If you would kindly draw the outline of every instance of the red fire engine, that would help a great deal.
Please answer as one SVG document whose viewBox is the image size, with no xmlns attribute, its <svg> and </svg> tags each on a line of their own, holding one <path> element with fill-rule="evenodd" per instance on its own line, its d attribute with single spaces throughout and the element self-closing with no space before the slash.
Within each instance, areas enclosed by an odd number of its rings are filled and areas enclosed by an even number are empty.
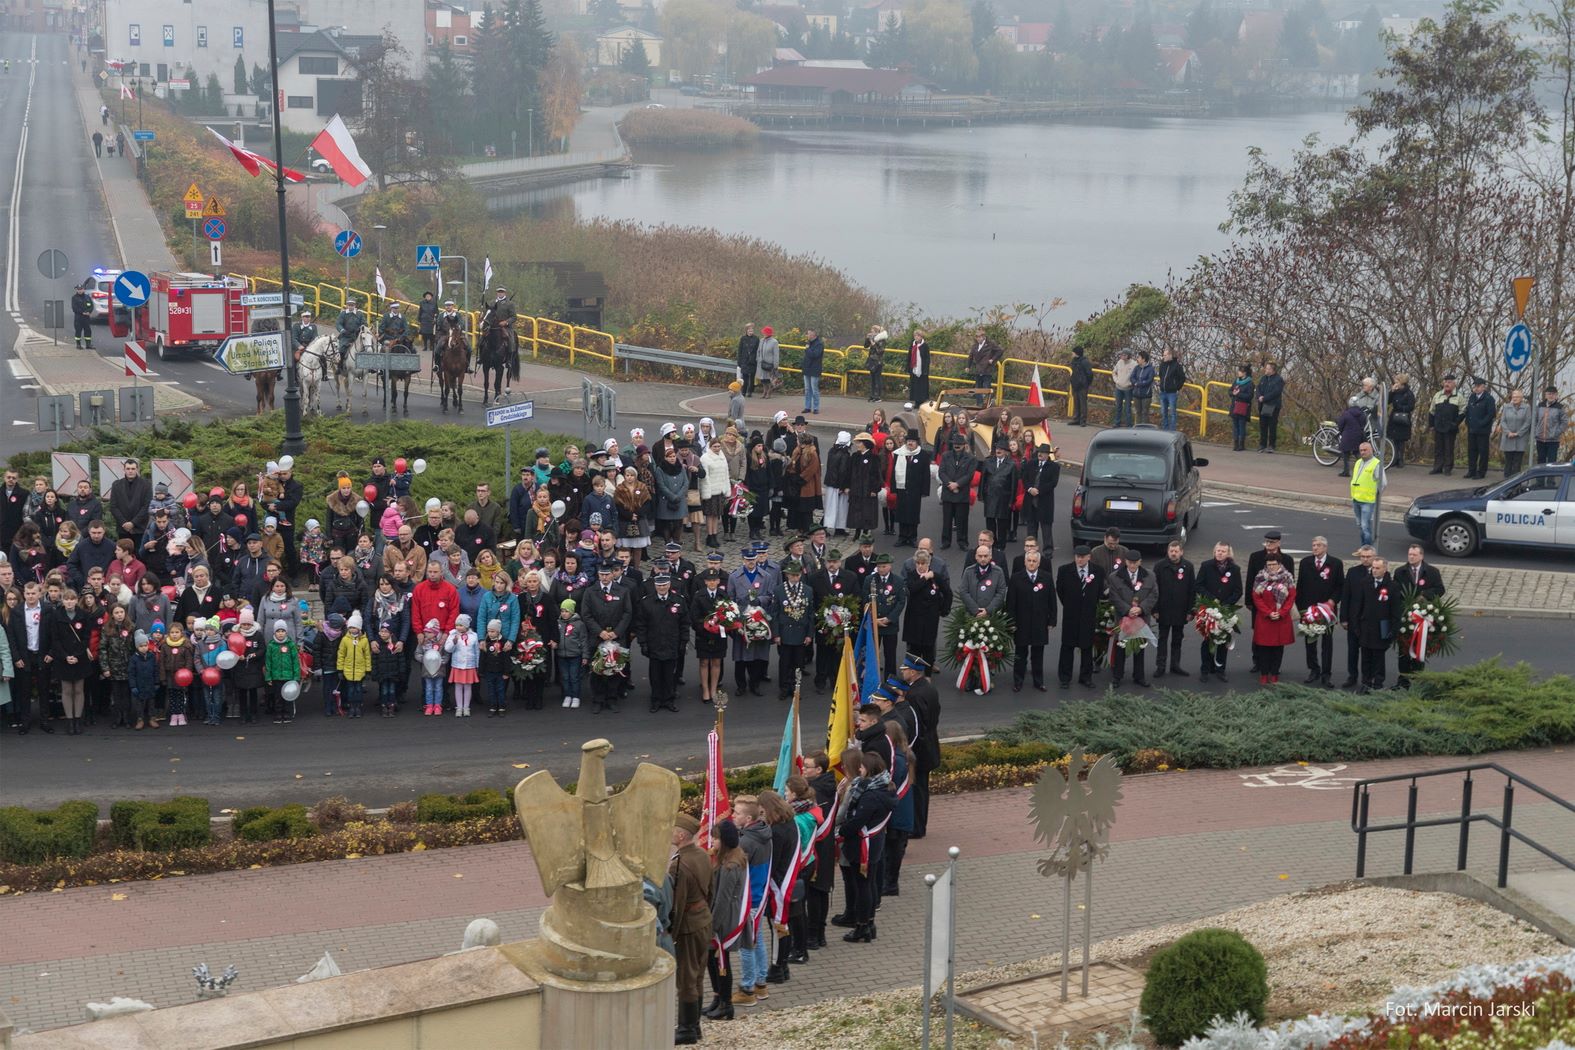
<svg viewBox="0 0 1575 1050">
<path fill-rule="evenodd" d="M 155 271 L 149 275 L 151 289 L 148 301 L 134 310 L 114 302 L 109 318 L 111 333 L 117 338 L 130 337 L 141 343 L 150 356 L 162 361 L 183 354 L 212 354 L 229 336 L 248 334 L 250 313 L 240 300 L 247 287 L 244 279 L 196 273 Z"/>
</svg>

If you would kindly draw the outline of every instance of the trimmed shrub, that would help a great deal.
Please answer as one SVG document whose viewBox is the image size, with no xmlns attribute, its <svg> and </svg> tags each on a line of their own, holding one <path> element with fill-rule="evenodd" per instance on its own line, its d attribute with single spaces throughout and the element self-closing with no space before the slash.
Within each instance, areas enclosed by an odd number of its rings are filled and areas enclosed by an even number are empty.
<svg viewBox="0 0 1575 1050">
<path fill-rule="evenodd" d="M 329 797 L 318 802 L 308 813 L 308 818 L 319 830 L 326 831 L 337 830 L 351 823 L 365 822 L 367 818 L 367 806 L 352 802 L 342 795 Z"/>
<path fill-rule="evenodd" d="M 1260 953 L 1236 932 L 1219 928 L 1206 928 L 1188 933 L 1152 956 L 1139 1006 L 1154 1038 L 1164 1046 L 1178 1046 L 1189 1038 L 1203 1036 L 1215 1017 L 1231 1018 L 1244 1012 L 1256 1026 L 1264 1023 L 1268 993 L 1266 965 Z"/>
<path fill-rule="evenodd" d="M 256 807 L 245 809 L 236 814 L 232 821 L 232 829 L 236 837 L 255 842 L 311 837 L 319 832 L 308 818 L 306 808 L 300 804 L 289 804 L 278 808 Z"/>
<path fill-rule="evenodd" d="M 418 818 L 418 806 L 415 801 L 405 800 L 388 807 L 387 814 L 387 820 L 394 824 L 414 824 Z"/>
<path fill-rule="evenodd" d="M 21 807 L 0 807 L 0 860 L 12 863 L 32 864 L 55 858 L 86 856 L 94 844 L 98 815 L 98 805 L 87 801 L 71 801 L 51 810 L 32 810 Z"/>
<path fill-rule="evenodd" d="M 212 840 L 209 801 L 204 798 L 186 796 L 160 803 L 148 802 L 117 802 L 111 808 L 112 839 L 117 847 L 160 852 L 205 845 Z"/>
<path fill-rule="evenodd" d="M 417 821 L 424 823 L 454 823 L 467 820 L 512 816 L 513 812 L 509 799 L 500 791 L 493 789 L 479 789 L 462 795 L 431 794 L 422 796 L 417 800 Z"/>
</svg>

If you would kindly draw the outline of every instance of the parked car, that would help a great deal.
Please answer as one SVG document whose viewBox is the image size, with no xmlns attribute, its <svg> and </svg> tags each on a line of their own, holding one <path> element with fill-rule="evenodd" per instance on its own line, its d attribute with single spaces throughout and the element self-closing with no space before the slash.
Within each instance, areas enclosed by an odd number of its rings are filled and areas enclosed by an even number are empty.
<svg viewBox="0 0 1575 1050">
<path fill-rule="evenodd" d="M 1463 558 L 1476 553 L 1484 545 L 1499 545 L 1570 551 L 1575 549 L 1575 464 L 1547 464 L 1534 467 L 1501 482 L 1469 489 L 1449 490 L 1417 498 L 1408 507 L 1404 520 L 1409 535 L 1430 545 L 1442 555 Z"/>
<path fill-rule="evenodd" d="M 107 319 L 114 281 L 123 271 L 118 269 L 95 268 L 82 284 L 87 286 L 93 303 L 93 311 L 91 319 L 96 322 L 101 322 Z"/>
<path fill-rule="evenodd" d="M 1202 490 L 1199 469 L 1209 461 L 1195 457 L 1187 435 L 1145 426 L 1102 431 L 1091 440 L 1072 502 L 1071 531 L 1075 542 L 1100 543 L 1107 527 L 1119 527 L 1123 544 L 1135 546 L 1162 545 L 1175 538 L 1184 541 L 1201 520 Z"/>
</svg>

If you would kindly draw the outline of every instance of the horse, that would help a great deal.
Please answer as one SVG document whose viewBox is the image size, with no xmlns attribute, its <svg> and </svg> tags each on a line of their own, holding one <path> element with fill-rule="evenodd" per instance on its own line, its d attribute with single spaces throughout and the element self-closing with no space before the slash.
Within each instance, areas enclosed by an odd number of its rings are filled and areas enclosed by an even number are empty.
<svg viewBox="0 0 1575 1050">
<path fill-rule="evenodd" d="M 511 330 L 499 324 L 488 324 L 482 334 L 480 352 L 480 364 L 483 376 L 483 408 L 488 404 L 489 399 L 503 399 L 506 383 L 511 388 L 511 379 L 518 376 L 518 356 Z"/>
<path fill-rule="evenodd" d="M 298 374 L 302 389 L 303 409 L 308 416 L 321 414 L 320 393 L 323 371 L 326 363 L 336 356 L 336 337 L 332 334 L 321 334 L 297 354 Z"/>
<path fill-rule="evenodd" d="M 441 390 L 442 410 L 446 415 L 451 392 L 458 412 L 463 413 L 463 389 L 466 366 L 467 346 L 464 334 L 458 328 L 450 328 L 438 343 L 437 352 Z"/>
<path fill-rule="evenodd" d="M 403 381 L 403 400 L 401 408 L 403 414 L 408 415 L 408 398 L 411 381 L 416 371 L 395 371 L 386 374 L 388 378 L 385 385 L 384 379 L 385 373 L 378 371 L 379 384 L 382 389 L 384 402 L 391 407 L 393 403 L 399 401 L 397 390 L 399 384 Z M 407 351 L 414 352 L 411 347 L 402 347 Z M 391 346 L 390 351 L 400 348 L 396 346 Z"/>
<path fill-rule="evenodd" d="M 362 416 L 368 416 L 366 383 L 367 372 L 356 365 L 359 353 L 376 351 L 377 345 L 372 330 L 368 327 L 363 327 L 357 337 L 346 346 L 335 370 L 335 383 L 341 410 L 350 412 L 351 382 L 353 378 L 361 387 L 363 405 Z"/>
<path fill-rule="evenodd" d="M 279 371 L 266 371 L 253 373 L 257 404 L 256 414 L 260 415 L 267 411 L 272 411 L 275 406 L 275 389 L 279 376 Z"/>
</svg>

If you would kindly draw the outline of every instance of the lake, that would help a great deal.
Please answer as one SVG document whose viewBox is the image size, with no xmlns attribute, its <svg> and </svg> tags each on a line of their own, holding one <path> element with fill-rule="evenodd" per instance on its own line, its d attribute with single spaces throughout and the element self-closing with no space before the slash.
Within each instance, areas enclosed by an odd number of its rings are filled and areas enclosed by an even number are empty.
<svg viewBox="0 0 1575 1050">
<path fill-rule="evenodd" d="M 1345 140 L 1344 112 L 1324 111 L 1282 116 L 1142 119 L 1128 122 L 997 125 L 918 130 L 824 130 L 765 133 L 756 147 L 719 152 L 640 151 L 631 175 L 531 192 L 529 208 L 542 214 L 572 207 L 579 217 L 702 226 L 755 236 L 830 262 L 898 307 L 911 302 L 929 317 L 969 315 L 992 304 L 1066 302 L 1052 320 L 1061 325 L 1091 314 L 1134 282 L 1158 283 L 1227 241 L 1216 227 L 1226 217 L 1227 197 L 1243 181 L 1249 147 L 1260 146 L 1281 164 L 1310 132 L 1326 143 Z"/>
</svg>

